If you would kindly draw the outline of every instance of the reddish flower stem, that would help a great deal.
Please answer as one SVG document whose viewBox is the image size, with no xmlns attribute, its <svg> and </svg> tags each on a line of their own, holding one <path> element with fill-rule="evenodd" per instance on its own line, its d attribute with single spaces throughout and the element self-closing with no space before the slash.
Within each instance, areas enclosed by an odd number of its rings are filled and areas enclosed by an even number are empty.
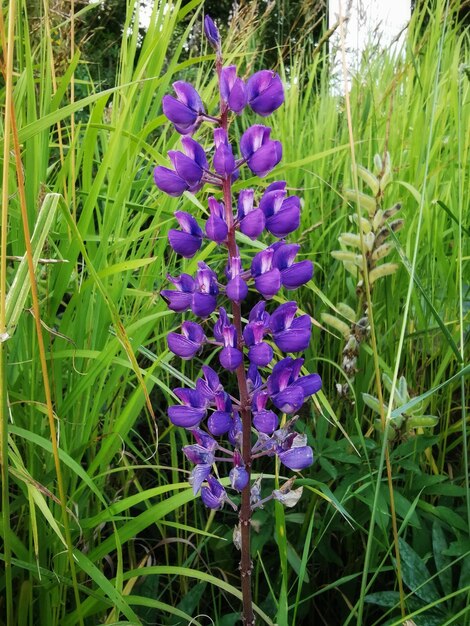
<svg viewBox="0 0 470 626">
<path fill-rule="evenodd" d="M 240 567 L 242 599 L 243 604 L 242 615 L 244 626 L 255 626 L 255 619 L 252 604 L 252 586 L 251 579 L 252 567 L 250 543 L 251 518 L 252 512 L 250 498 L 251 466 L 252 462 L 251 445 L 251 409 L 245 369 L 243 362 L 236 371 L 239 393 L 239 397 L 242 426 L 242 448 L 241 453 L 248 476 L 247 486 L 242 490 L 240 511 L 239 515 L 241 539 L 241 552 Z M 235 238 L 235 228 L 232 201 L 232 191 L 231 176 L 223 181 L 223 194 L 225 210 L 225 216 L 228 228 L 227 244 L 230 266 L 230 258 L 239 256 Z M 232 302 L 232 309 L 233 323 L 237 332 L 238 349 L 243 352 L 243 342 L 240 303 Z M 227 133 L 228 129 L 228 114 L 227 107 L 220 97 L 220 125 Z M 220 75 L 222 68 L 222 58 L 218 53 L 216 61 L 216 67 L 220 85 Z"/>
</svg>

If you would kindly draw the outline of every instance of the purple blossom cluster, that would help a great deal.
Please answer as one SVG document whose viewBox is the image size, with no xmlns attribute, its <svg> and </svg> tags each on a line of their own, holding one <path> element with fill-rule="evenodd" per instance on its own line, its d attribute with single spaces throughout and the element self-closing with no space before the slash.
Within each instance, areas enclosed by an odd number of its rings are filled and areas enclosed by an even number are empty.
<svg viewBox="0 0 470 626">
<path fill-rule="evenodd" d="M 184 447 L 183 452 L 194 467 L 189 478 L 195 493 L 200 491 L 204 505 L 217 510 L 226 502 L 234 505 L 219 479 L 228 463 L 228 479 L 233 490 L 240 492 L 249 487 L 253 459 L 276 456 L 284 466 L 297 472 L 313 464 L 313 453 L 304 435 L 295 432 L 296 414 L 304 403 L 322 387 L 319 374 L 302 374 L 303 359 L 298 356 L 311 342 L 311 318 L 299 313 L 297 302 L 290 300 L 274 307 L 269 303 L 282 289 L 295 290 L 313 278 L 313 266 L 310 260 L 297 260 L 300 245 L 284 241 L 300 224 L 300 198 L 288 195 L 285 181 L 273 182 L 259 196 L 253 188 L 243 188 L 234 199 L 231 184 L 241 176 L 244 168 L 261 178 L 269 174 L 282 159 L 282 143 L 271 138 L 271 128 L 257 123 L 242 134 L 237 150 L 228 139 L 228 115 L 240 115 L 246 107 L 266 118 L 284 103 L 283 85 L 278 75 L 270 70 L 257 71 L 245 82 L 239 77 L 235 66 L 223 67 L 218 30 L 212 20 L 205 17 L 205 34 L 216 51 L 216 66 L 219 80 L 220 108 L 218 115 L 208 114 L 199 95 L 193 86 L 183 81 L 174 82 L 174 94 L 163 97 L 163 111 L 181 137 L 182 150 L 168 152 L 172 167 L 156 166 L 153 178 L 159 190 L 177 198 L 186 192 L 197 193 L 206 183 L 214 194 L 208 197 L 208 216 L 203 225 L 189 212 L 181 210 L 174 212 L 178 227 L 170 230 L 168 236 L 171 248 L 182 257 L 193 258 L 207 240 L 227 249 L 227 263 L 219 272 L 201 260 L 194 275 L 167 276 L 171 287 L 160 291 L 171 311 L 190 312 L 199 319 L 183 321 L 179 330 L 168 334 L 168 348 L 182 359 L 189 360 L 199 355 L 217 351 L 221 372 L 236 372 L 239 393 L 237 398 L 226 391 L 216 371 L 205 364 L 193 388 L 175 388 L 174 393 L 180 403 L 169 407 L 168 414 L 173 425 L 189 430 L 195 442 Z M 264 233 L 276 240 L 250 259 L 240 253 L 236 240 L 236 230 L 255 241 Z M 215 125 L 212 144 L 207 149 L 191 137 L 204 122 Z M 255 297 L 259 294 L 257 303 L 242 318 L 242 302 Z M 260 500 L 259 486 L 256 482 L 251 491 L 252 505 Z M 279 353 L 289 354 L 276 362 Z"/>
</svg>

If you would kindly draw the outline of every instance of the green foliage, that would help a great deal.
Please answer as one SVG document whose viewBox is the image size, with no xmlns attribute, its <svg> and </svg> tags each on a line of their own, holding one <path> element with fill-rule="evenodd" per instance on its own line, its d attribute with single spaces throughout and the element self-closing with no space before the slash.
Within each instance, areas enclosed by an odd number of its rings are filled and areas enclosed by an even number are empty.
<svg viewBox="0 0 470 626">
<path fill-rule="evenodd" d="M 195 499 L 187 484 L 188 466 L 179 451 L 186 435 L 172 428 L 165 412 L 177 380 L 186 383 L 202 363 L 173 360 L 166 347 L 166 336 L 176 321 L 158 295 L 177 260 L 164 241 L 176 208 L 191 209 L 201 198 L 168 199 L 152 185 L 152 169 L 179 140 L 161 114 L 161 101 L 174 79 L 188 73 L 208 104 L 217 97 L 196 50 L 184 48 L 201 16 L 202 3 L 155 3 L 149 30 L 143 37 L 134 19 L 134 3 L 128 0 L 122 35 L 114 35 L 116 65 L 97 74 L 77 53 L 71 62 L 59 42 L 70 35 L 70 21 L 33 16 L 22 1 L 16 22 L 14 96 L 40 305 L 77 576 L 74 586 L 64 550 L 64 531 L 34 324 L 23 257 L 25 250 L 14 161 L 3 164 L 9 177 L 8 272 L 10 338 L 4 342 L 7 363 L 9 492 L 9 524 L 0 524 L 0 560 L 11 551 L 15 625 L 74 625 L 210 623 L 232 626 L 239 610 L 238 554 L 232 544 L 233 512 L 210 514 Z M 253 555 L 259 623 L 299 626 L 312 623 L 374 625 L 401 624 L 391 518 L 397 520 L 408 619 L 418 624 L 470 624 L 469 595 L 468 373 L 469 245 L 465 199 L 470 180 L 470 85 L 464 63 L 468 57 L 468 33 L 456 19 L 461 4 L 436 1 L 434 12 L 415 11 L 401 56 L 368 50 L 351 90 L 352 119 L 362 193 L 377 194 L 374 154 L 392 154 L 391 178 L 383 193 L 384 208 L 401 201 L 404 226 L 383 257 L 399 267 L 392 274 L 374 283 L 374 319 L 381 376 L 387 382 L 391 419 L 403 423 L 390 445 L 395 507 L 393 511 L 383 469 L 383 432 L 375 428 L 378 406 L 371 344 L 364 339 L 349 399 L 338 398 L 335 385 L 344 379 L 340 365 L 346 331 L 357 321 L 356 278 L 331 256 L 342 234 L 358 234 L 346 190 L 353 186 L 344 99 L 330 90 L 325 48 L 289 51 L 289 71 L 279 62 L 287 81 L 286 104 L 273 117 L 272 136 L 283 140 L 284 161 L 265 184 L 282 177 L 303 199 L 303 223 L 297 234 L 315 265 L 315 275 L 298 304 L 317 321 L 323 314 L 337 320 L 329 332 L 318 322 L 305 370 L 322 372 L 323 391 L 298 418 L 318 459 L 295 483 L 304 493 L 296 509 L 281 511 L 270 505 L 254 514 Z M 254 70 L 263 53 L 253 26 L 231 32 L 230 61 Z M 404 424 L 422 416 L 436 416 L 437 424 L 415 437 Z M 10 580 L 0 567 L 0 609 Z M 403 343 L 399 340 L 410 285 L 409 306 Z M 200 256 L 183 262 L 184 271 L 192 272 Z M 76 77 L 75 102 L 70 99 L 71 78 Z M 371 558 L 365 569 L 364 554 L 369 541 Z M 354 239 L 343 239 L 343 247 L 354 248 Z M 418 254 L 413 256 L 420 218 Z M 92 20 L 98 6 L 85 13 Z M 0 95 L 5 107 L 4 83 Z"/>
</svg>

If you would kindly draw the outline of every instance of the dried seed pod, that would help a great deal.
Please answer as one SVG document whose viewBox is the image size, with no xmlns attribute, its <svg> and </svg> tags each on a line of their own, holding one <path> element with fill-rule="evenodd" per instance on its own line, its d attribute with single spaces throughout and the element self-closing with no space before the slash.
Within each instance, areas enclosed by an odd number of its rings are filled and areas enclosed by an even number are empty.
<svg viewBox="0 0 470 626">
<path fill-rule="evenodd" d="M 377 231 L 383 224 L 383 211 L 380 209 L 378 209 L 375 214 L 372 223 L 374 231 Z"/>
<path fill-rule="evenodd" d="M 359 235 L 358 234 L 348 233 L 342 233 L 339 237 L 338 239 L 341 244 L 355 247 L 359 249 L 361 248 L 361 239 Z"/>
<path fill-rule="evenodd" d="M 369 220 L 361 216 L 360 221 L 360 226 L 363 233 L 366 234 L 372 230 L 372 226 Z M 353 222 L 357 225 L 358 223 L 358 219 L 356 214 L 352 214 L 354 215 L 350 216 Z"/>
<path fill-rule="evenodd" d="M 355 263 L 356 257 L 357 256 L 354 252 L 339 250 L 335 250 L 337 251 L 332 251 L 331 254 L 334 258 L 343 262 Z"/>
<path fill-rule="evenodd" d="M 404 220 L 402 219 L 398 219 L 390 223 L 390 227 L 391 229 L 394 233 L 401 229 L 402 228 L 404 224 Z"/>
<path fill-rule="evenodd" d="M 373 261 L 377 261 L 385 257 L 392 251 L 394 247 L 392 243 L 384 243 L 375 250 L 372 254 L 372 259 Z"/>
<path fill-rule="evenodd" d="M 374 196 L 378 195 L 380 188 L 380 183 L 378 178 L 371 172 L 366 168 L 360 165 L 358 165 L 356 169 L 358 175 L 368 186 L 371 190 Z"/>
<path fill-rule="evenodd" d="M 368 252 L 371 252 L 374 246 L 375 242 L 375 236 L 373 232 L 370 232 L 363 236 L 364 244 Z"/>
<path fill-rule="evenodd" d="M 382 277 L 395 273 L 398 268 L 398 264 L 386 263 L 372 270 L 369 275 L 369 282 L 371 285 L 377 280 Z"/>
<path fill-rule="evenodd" d="M 331 326 L 337 330 L 346 338 L 349 336 L 350 330 L 349 326 L 343 321 L 334 316 L 327 313 L 322 313 L 321 316 L 322 320 L 327 324 Z"/>
<path fill-rule="evenodd" d="M 375 244 L 377 248 L 378 247 L 390 236 L 390 229 L 388 226 L 384 226 L 379 232 L 376 236 Z"/>
<path fill-rule="evenodd" d="M 379 154 L 375 154 L 373 159 L 376 172 L 379 173 L 382 171 L 383 167 L 383 165 L 381 157 Z"/>
<path fill-rule="evenodd" d="M 345 196 L 349 201 L 358 202 L 360 207 L 367 211 L 370 217 L 371 217 L 375 214 L 377 207 L 376 199 L 373 197 L 367 194 L 353 190 L 345 190 Z"/>
<path fill-rule="evenodd" d="M 337 306 L 338 311 L 347 319 L 351 322 L 355 321 L 355 317 L 356 317 L 354 310 L 348 305 L 344 303 L 339 303 Z"/>
<path fill-rule="evenodd" d="M 395 215 L 401 208 L 402 207 L 401 203 L 397 203 L 397 204 L 383 212 L 383 220 L 382 225 L 389 219 Z"/>
<path fill-rule="evenodd" d="M 357 364 L 357 359 L 355 356 L 351 357 L 348 355 L 344 355 L 342 363 L 342 368 L 346 375 L 353 379 L 358 370 L 356 366 Z"/>
<path fill-rule="evenodd" d="M 354 333 L 356 338 L 359 343 L 369 335 L 370 329 L 369 320 L 367 316 L 364 316 L 357 322 L 354 328 Z"/>
<path fill-rule="evenodd" d="M 348 272 L 352 274 L 354 278 L 357 278 L 358 274 L 358 270 L 356 266 L 351 263 L 347 262 L 343 262 L 344 266 L 344 267 Z"/>
</svg>

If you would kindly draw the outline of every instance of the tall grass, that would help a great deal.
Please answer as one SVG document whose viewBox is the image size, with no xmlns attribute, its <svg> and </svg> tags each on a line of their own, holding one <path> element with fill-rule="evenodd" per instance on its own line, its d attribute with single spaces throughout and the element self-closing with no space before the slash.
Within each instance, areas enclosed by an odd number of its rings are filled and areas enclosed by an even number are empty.
<svg viewBox="0 0 470 626">
<path fill-rule="evenodd" d="M 1 557 L 7 567 L 0 575 L 0 624 L 71 626 L 78 624 L 204 624 L 235 625 L 239 598 L 231 513 L 211 515 L 195 500 L 187 483 L 188 470 L 179 451 L 184 436 L 170 426 L 165 410 L 177 380 L 188 383 L 196 365 L 181 364 L 168 354 L 165 339 L 175 320 L 158 295 L 168 272 L 179 272 L 183 265 L 166 249 L 165 236 L 180 201 L 163 196 L 152 186 L 152 168 L 178 140 L 161 114 L 161 100 L 175 78 L 189 75 L 209 103 L 215 98 L 214 85 L 207 81 L 200 62 L 211 59 L 206 53 L 182 60 L 183 45 L 196 20 L 201 20 L 201 3 L 155 3 L 151 23 L 140 48 L 134 1 L 129 1 L 116 86 L 104 92 L 87 80 L 76 81 L 74 102 L 70 100 L 71 80 L 78 68 L 87 74 L 78 52 L 64 71 L 58 68 L 54 26 L 47 12 L 32 29 L 26 1 L 12 0 L 4 15 L 6 29 L 15 8 L 15 37 L 4 38 L 13 52 L 13 70 L 3 44 L 6 83 L 1 92 L 3 108 L 3 213 L 8 220 L 8 242 L 1 251 L 7 287 L 4 291 L 7 340 L 2 343 L 2 492 Z M 456 20 L 458 4 L 441 2 L 414 14 L 401 55 L 370 49 L 350 91 L 355 161 L 373 169 L 373 154 L 391 153 L 394 183 L 387 189 L 386 206 L 402 201 L 405 226 L 394 238 L 399 272 L 380 281 L 372 296 L 380 374 L 405 376 L 413 402 L 420 398 L 422 413 L 440 417 L 433 431 L 397 432 L 390 449 L 406 611 L 417 624 L 468 624 L 470 499 L 468 479 L 468 247 L 469 123 L 468 34 Z M 273 135 L 283 141 L 284 159 L 276 173 L 305 199 L 301 237 L 315 265 L 315 278 L 301 296 L 301 305 L 318 323 L 305 368 L 322 373 L 324 391 L 301 420 L 316 451 L 317 464 L 298 481 L 305 486 L 302 502 L 294 511 L 263 509 L 254 518 L 255 599 L 262 624 L 311 624 L 370 624 L 401 623 L 388 492 L 381 454 L 385 442 L 361 393 L 376 395 L 372 347 L 363 343 L 351 399 L 338 399 L 335 384 L 344 381 L 341 366 L 342 338 L 322 325 L 321 312 L 335 313 L 340 301 L 355 307 L 355 282 L 331 255 L 341 231 L 356 232 L 344 191 L 353 184 L 344 100 L 331 92 L 325 46 L 315 51 L 292 51 L 288 68 L 279 63 L 288 85 L 285 106 L 274 116 Z M 231 52 L 236 62 L 252 71 L 262 54 L 256 47 L 256 26 L 247 13 L 232 30 Z M 41 322 L 49 382 L 40 368 L 41 352 L 25 256 L 23 185 Z M 14 112 L 24 179 L 18 173 L 7 116 Z M 172 35 L 176 24 L 187 14 L 193 18 L 175 51 Z M 191 272 L 202 256 L 184 262 L 184 271 Z M 411 272 L 420 218 L 418 253 Z M 189 195 L 182 204 L 200 206 Z M 7 102 L 11 83 L 13 107 Z"/>
</svg>

